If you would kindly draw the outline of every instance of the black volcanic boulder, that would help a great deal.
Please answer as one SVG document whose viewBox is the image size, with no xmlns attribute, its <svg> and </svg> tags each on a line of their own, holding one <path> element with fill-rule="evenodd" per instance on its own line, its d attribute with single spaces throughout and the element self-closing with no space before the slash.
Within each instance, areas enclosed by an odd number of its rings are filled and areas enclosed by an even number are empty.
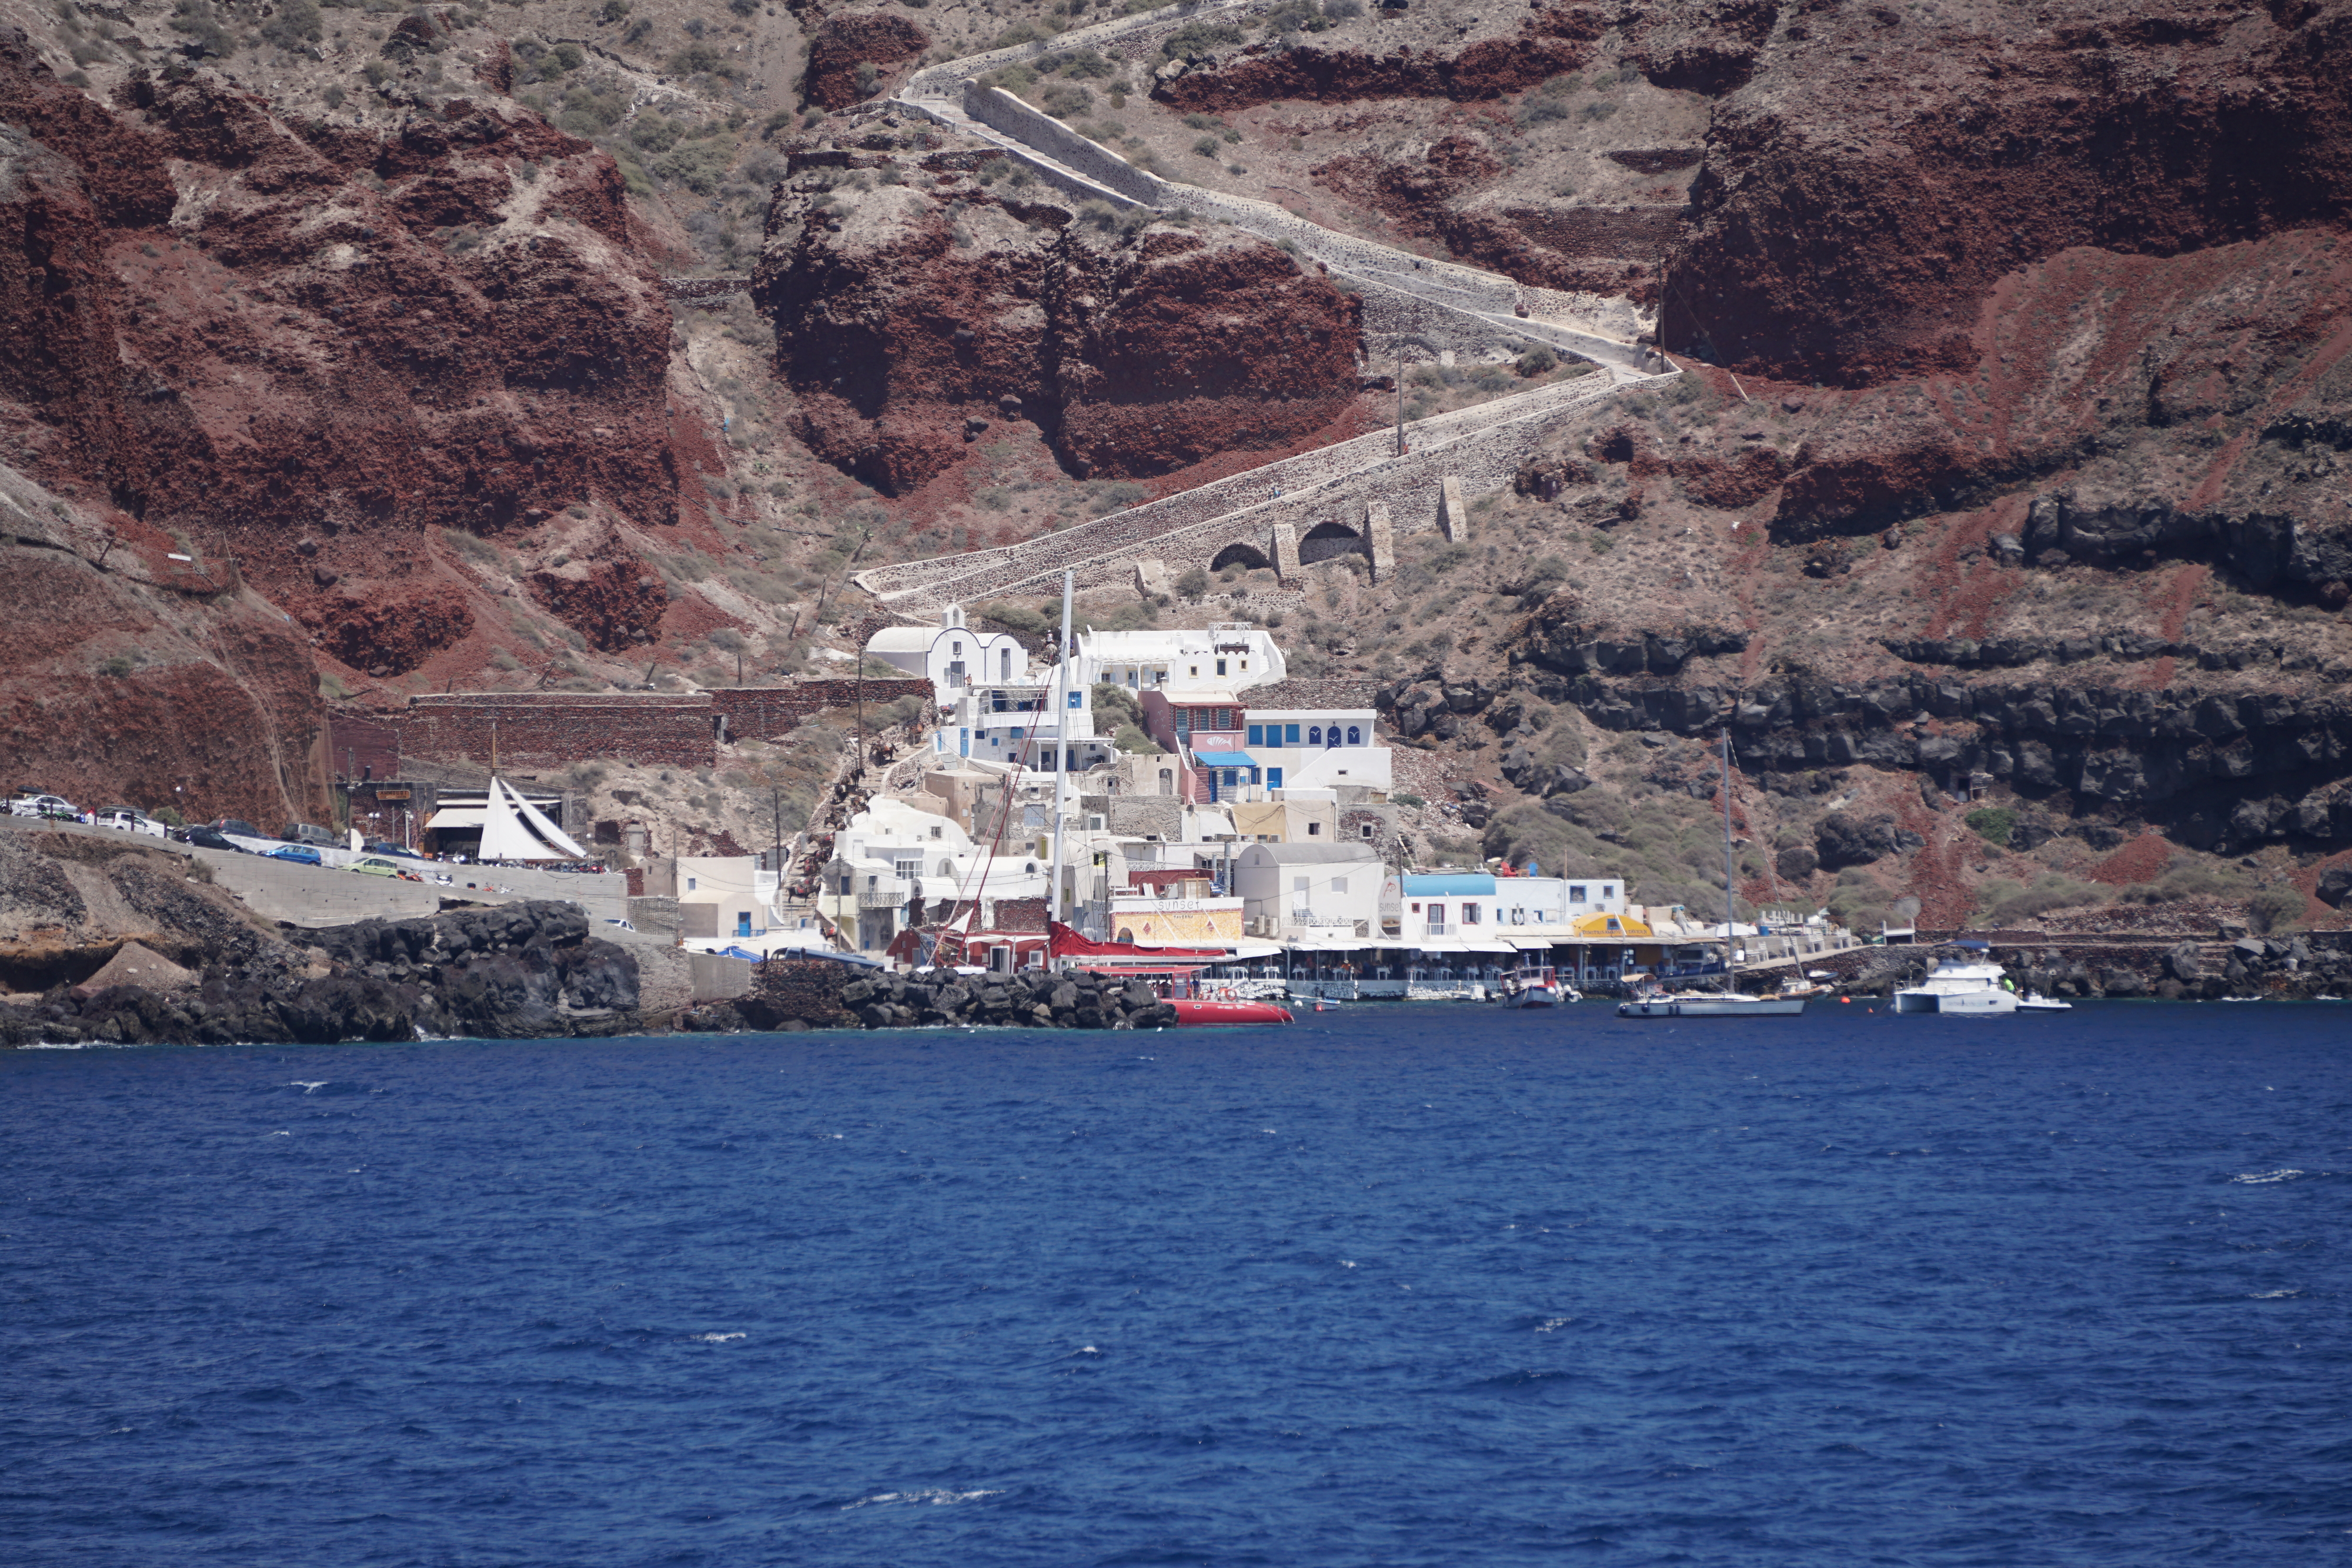
<svg viewBox="0 0 2352 1568">
<path fill-rule="evenodd" d="M 1820 868 L 1822 862 L 1819 854 L 1812 847 L 1798 844 L 1780 850 L 1776 857 L 1775 869 L 1781 879 L 1800 883 L 1806 881 Z"/>
<path fill-rule="evenodd" d="M 1879 815 L 1862 821 L 1844 813 L 1833 813 L 1822 820 L 1816 831 L 1816 847 L 1821 869 L 1834 870 L 1869 863 L 1890 855 L 1903 853 L 1924 847 L 1925 840 L 1918 834 L 1899 827 L 1890 816 Z"/>
</svg>

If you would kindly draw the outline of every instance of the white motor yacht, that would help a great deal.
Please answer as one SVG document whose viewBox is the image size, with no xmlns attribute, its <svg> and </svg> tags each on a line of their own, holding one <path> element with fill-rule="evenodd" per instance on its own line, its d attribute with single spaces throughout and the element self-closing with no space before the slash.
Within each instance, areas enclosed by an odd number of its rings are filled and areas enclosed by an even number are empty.
<svg viewBox="0 0 2352 1568">
<path fill-rule="evenodd" d="M 1922 984 L 1895 992 L 1895 1012 L 1988 1016 L 2013 1014 L 2020 1003 L 2015 992 L 2006 988 L 2003 967 L 1989 958 L 1989 946 L 1982 942 L 1955 942 L 1956 953 L 1937 957 Z"/>
</svg>

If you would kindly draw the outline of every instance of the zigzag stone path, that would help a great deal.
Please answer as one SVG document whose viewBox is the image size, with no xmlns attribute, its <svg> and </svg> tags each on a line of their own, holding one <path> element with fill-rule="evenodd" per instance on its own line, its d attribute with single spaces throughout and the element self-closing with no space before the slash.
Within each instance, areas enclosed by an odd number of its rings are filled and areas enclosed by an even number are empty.
<svg viewBox="0 0 2352 1568">
<path fill-rule="evenodd" d="M 1287 576 L 1297 569 L 1297 543 L 1317 526 L 1334 522 L 1361 537 L 1381 570 L 1389 530 L 1412 533 L 1433 527 L 1443 480 L 1454 477 L 1470 495 L 1497 489 L 1564 420 L 1590 413 L 1626 387 L 1678 376 L 1671 362 L 1653 375 L 1648 354 L 1628 340 L 1642 326 L 1628 302 L 1522 286 L 1511 278 L 1328 230 L 1272 204 L 1162 180 L 1008 94 L 973 79 L 992 69 L 1084 47 L 1127 59 L 1145 59 L 1167 34 L 1202 17 L 1240 18 L 1270 9 L 1276 0 L 1230 0 L 1161 8 L 918 71 L 890 104 L 999 147 L 1069 195 L 1124 206 L 1191 211 L 1292 247 L 1360 295 L 1368 336 L 1424 351 L 1479 352 L 1515 341 L 1541 343 L 1601 365 L 1601 373 L 1434 416 L 1406 427 L 1410 451 L 1398 456 L 1390 431 L 1355 438 L 1016 545 L 872 569 L 853 579 L 882 602 L 909 614 L 1049 581 L 1069 568 L 1088 586 L 1120 580 L 1145 557 L 1208 562 L 1234 544 L 1255 549 Z"/>
</svg>

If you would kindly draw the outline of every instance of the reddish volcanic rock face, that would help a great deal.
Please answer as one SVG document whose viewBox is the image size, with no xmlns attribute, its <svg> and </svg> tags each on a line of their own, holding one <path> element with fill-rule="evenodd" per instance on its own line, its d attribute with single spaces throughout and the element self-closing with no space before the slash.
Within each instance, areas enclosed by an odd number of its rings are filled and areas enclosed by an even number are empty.
<svg viewBox="0 0 2352 1568">
<path fill-rule="evenodd" d="M 463 601 L 440 592 L 364 598 L 341 593 L 306 611 L 302 622 L 316 634 L 322 649 L 348 666 L 379 678 L 406 674 L 423 665 L 432 655 L 462 641 L 474 630 L 474 614 Z"/>
<path fill-rule="evenodd" d="M 1410 50 L 1380 57 L 1306 46 L 1265 56 L 1238 57 L 1207 68 L 1193 70 L 1154 88 L 1153 98 L 1188 110 L 1227 111 L 1287 99 L 1338 103 L 1372 98 L 1433 98 L 1481 101 L 1533 87 L 1552 76 L 1579 68 L 1590 61 L 1606 25 L 1597 10 L 1585 6 L 1542 10 L 1525 21 L 1515 37 L 1482 39 L 1450 56 Z"/>
<path fill-rule="evenodd" d="M 1782 9 L 1779 0 L 1715 0 L 1673 7 L 1627 4 L 1618 6 L 1612 19 L 1623 31 L 1626 58 L 1658 87 L 1716 94 L 1730 91 L 1750 79 L 1759 49 L 1771 34 Z"/>
<path fill-rule="evenodd" d="M 805 103 L 829 110 L 844 110 L 876 95 L 885 73 L 878 69 L 921 57 L 930 45 L 929 36 L 911 20 L 896 13 L 856 13 L 829 17 L 811 41 L 803 96 Z M 859 79 L 861 63 L 878 68 L 874 82 L 862 84 Z"/>
<path fill-rule="evenodd" d="M 58 82 L 20 33 L 0 40 L 0 419 L 13 443 L 5 459 L 61 497 L 86 538 L 56 554 L 5 549 L 10 603 L 31 607 L 0 662 L 0 704 L 21 768 L 89 793 L 272 822 L 324 810 L 314 664 L 328 658 L 382 679 L 486 653 L 508 623 L 477 574 L 441 559 L 441 529 L 494 536 L 528 552 L 545 524 L 574 507 L 635 527 L 681 523 L 705 543 L 702 501 L 681 512 L 680 480 L 719 461 L 668 391 L 672 319 L 609 159 L 504 100 L 454 100 L 387 138 L 320 121 L 292 129 L 259 99 L 176 66 L 161 80 L 135 72 L 110 109 Z M 614 595 L 641 637 L 657 631 L 667 596 L 641 571 Z"/>
<path fill-rule="evenodd" d="M 20 280 L 0 298 L 0 391 L 45 483 L 166 529 L 187 528 L 236 550 L 249 579 L 296 606 L 318 595 L 320 565 L 347 576 L 404 575 L 419 566 L 410 541 L 427 524 L 488 533 L 527 526 L 565 505 L 596 497 L 642 523 L 677 521 L 677 471 L 665 417 L 669 311 L 633 245 L 619 179 L 608 160 L 534 118 L 453 100 L 444 120 L 416 120 L 388 141 L 340 127 L 296 136 L 255 99 L 207 78 L 129 84 L 118 117 L 58 85 L 23 47 L 0 51 L 0 114 L 37 135 L 4 204 L 21 242 L 0 252 Z M 324 544 L 317 559 L 292 548 L 307 536 Z"/>
<path fill-rule="evenodd" d="M 1999 7 L 1990 26 L 1892 8 L 1807 12 L 1785 29 L 1785 44 L 1759 56 L 1752 81 L 1720 105 L 1694 194 L 1696 232 L 1675 263 L 1667 341 L 1763 373 L 1849 386 L 1976 362 L 1976 304 L 2002 275 L 2074 246 L 2159 257 L 2340 219 L 2352 192 L 2352 4 L 2193 5 L 2155 16 L 2123 0 L 2089 0 L 2047 28 L 2019 7 Z"/>
<path fill-rule="evenodd" d="M 1280 446 L 1338 418 L 1359 387 L 1360 307 L 1354 298 L 1306 274 L 1281 250 L 1259 242 L 1207 241 L 1193 234 L 1154 229 L 1136 243 L 1103 252 L 1082 246 L 1087 291 L 1067 298 L 1052 386 L 1061 403 L 1057 447 L 1076 472 L 1129 476 L 1162 473 L 1226 449 Z"/>
<path fill-rule="evenodd" d="M 549 570 L 534 573 L 530 580 L 534 594 L 558 617 L 602 652 L 615 652 L 650 640 L 667 606 L 668 594 L 661 580 L 635 557 L 617 553 L 573 570 Z"/>
<path fill-rule="evenodd" d="M 58 789 L 89 810 L 124 801 L 176 809 L 191 820 L 238 814 L 270 829 L 289 820 L 318 821 L 328 801 L 320 747 L 326 713 L 316 693 L 310 651 L 300 636 L 268 606 L 234 590 L 197 599 L 101 570 L 71 550 L 31 548 L 21 542 L 0 549 L 0 601 L 10 607 L 5 678 L 0 680 L 0 746 L 8 755 L 12 783 Z"/>
<path fill-rule="evenodd" d="M 779 374 L 797 394 L 799 434 L 819 455 L 900 495 L 957 464 L 980 431 L 1012 419 L 1033 421 L 1073 473 L 1117 477 L 1159 474 L 1223 450 L 1286 444 L 1328 424 L 1360 389 L 1358 304 L 1275 247 L 1249 236 L 1152 228 L 1132 237 L 1076 223 L 1065 208 L 998 204 L 978 185 L 929 191 L 886 185 L 845 211 L 786 193 L 774 208 L 754 295 L 777 323 Z"/>
</svg>

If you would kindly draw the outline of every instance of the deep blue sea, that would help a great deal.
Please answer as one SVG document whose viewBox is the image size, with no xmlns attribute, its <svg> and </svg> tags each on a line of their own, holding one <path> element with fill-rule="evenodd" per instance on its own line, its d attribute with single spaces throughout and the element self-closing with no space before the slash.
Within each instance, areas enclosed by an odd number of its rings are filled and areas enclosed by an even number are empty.
<svg viewBox="0 0 2352 1568">
<path fill-rule="evenodd" d="M 1794 1020 L 1622 1023 L 1595 1003 L 1546 1016 L 1447 1004 L 1351 1007 L 1281 1030 L 1149 1033 L 919 1032 L 621 1040 L 27 1051 L 0 1058 L 0 1563 L 28 1565 L 1253 1564 L 2347 1564 L 2352 1550 L 2352 1008 L 2107 1004 L 2008 1021 L 1895 1018 L 1856 1001 Z"/>
</svg>

